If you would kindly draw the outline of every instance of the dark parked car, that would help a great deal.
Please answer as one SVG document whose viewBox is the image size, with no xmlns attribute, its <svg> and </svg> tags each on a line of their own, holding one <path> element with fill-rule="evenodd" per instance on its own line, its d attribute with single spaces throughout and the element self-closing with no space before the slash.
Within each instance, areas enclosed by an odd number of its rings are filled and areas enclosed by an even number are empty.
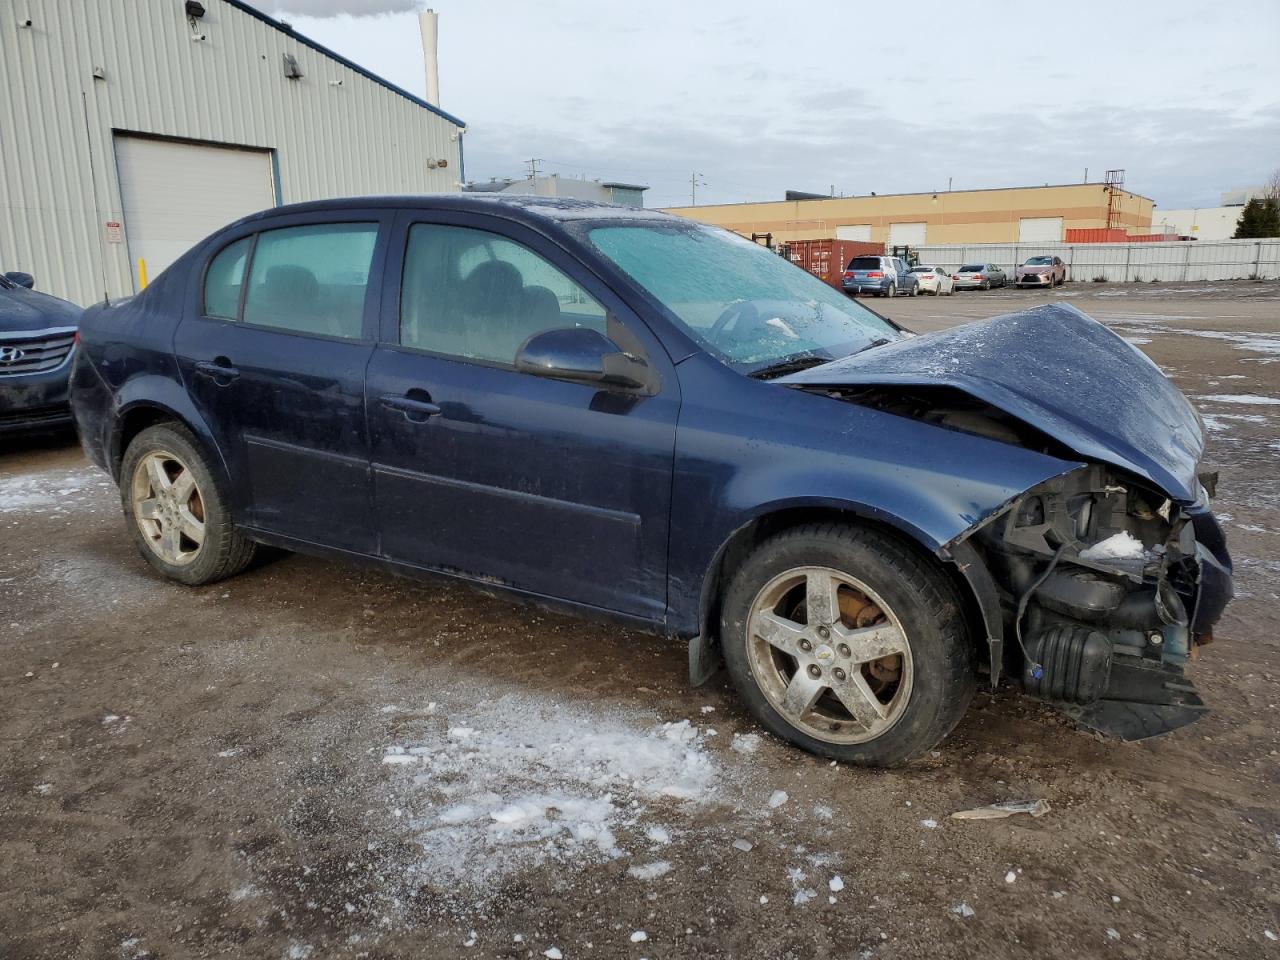
<svg viewBox="0 0 1280 960">
<path fill-rule="evenodd" d="M 81 314 L 81 307 L 34 290 L 34 280 L 30 274 L 16 271 L 0 275 L 0 434 L 38 431 L 68 426 L 71 422 L 68 384 L 77 325 Z"/>
<path fill-rule="evenodd" d="M 1034 694 L 1073 706 L 1085 723 L 1125 736 L 1144 736 L 1194 720 L 1204 708 L 1182 671 L 1230 598 L 1230 561 L 1198 472 L 1203 440 L 1194 410 L 1158 369 L 1125 341 L 1072 307 L 1052 305 L 917 338 L 759 246 L 722 230 L 654 212 L 560 200 L 465 195 L 330 201 L 275 209 L 238 221 L 193 248 L 135 298 L 86 311 L 74 376 L 74 410 L 87 454 L 117 479 L 129 531 L 151 566 L 182 583 L 205 584 L 244 570 L 259 543 L 380 564 L 410 574 L 444 574 L 689 640 L 691 676 L 700 683 L 722 657 L 745 704 L 769 730 L 823 756 L 873 765 L 900 762 L 932 746 L 958 722 L 980 681 L 1012 677 Z"/>
</svg>

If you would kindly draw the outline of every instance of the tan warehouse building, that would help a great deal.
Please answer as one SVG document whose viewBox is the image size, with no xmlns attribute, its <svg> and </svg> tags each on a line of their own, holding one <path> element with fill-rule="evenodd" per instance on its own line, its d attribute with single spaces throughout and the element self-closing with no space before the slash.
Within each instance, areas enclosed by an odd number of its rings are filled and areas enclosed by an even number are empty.
<svg viewBox="0 0 1280 960">
<path fill-rule="evenodd" d="M 668 212 L 728 228 L 743 235 L 770 234 L 775 242 L 810 239 L 843 239 L 912 246 L 943 243 L 1061 242 L 1074 239 L 1066 231 L 1084 230 L 1101 231 L 1108 227 L 1131 234 L 1149 234 L 1154 204 L 1150 199 L 1117 188 L 1113 204 L 1109 187 L 1101 182 L 1083 184 L 794 200 L 669 208 Z"/>
</svg>

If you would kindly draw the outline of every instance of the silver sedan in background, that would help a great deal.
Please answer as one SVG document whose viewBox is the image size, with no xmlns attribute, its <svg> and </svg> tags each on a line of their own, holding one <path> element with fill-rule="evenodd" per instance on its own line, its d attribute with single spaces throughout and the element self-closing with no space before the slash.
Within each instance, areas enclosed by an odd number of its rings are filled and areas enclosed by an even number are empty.
<svg viewBox="0 0 1280 960">
<path fill-rule="evenodd" d="M 916 276 L 920 291 L 936 296 L 943 295 L 951 296 L 954 292 L 955 284 L 949 272 L 937 266 L 920 265 L 912 268 L 911 273 Z"/>
<path fill-rule="evenodd" d="M 956 289 L 976 289 L 989 290 L 995 287 L 1007 287 L 1008 277 L 1004 270 L 997 265 L 985 263 L 963 265 L 951 276 Z"/>
</svg>

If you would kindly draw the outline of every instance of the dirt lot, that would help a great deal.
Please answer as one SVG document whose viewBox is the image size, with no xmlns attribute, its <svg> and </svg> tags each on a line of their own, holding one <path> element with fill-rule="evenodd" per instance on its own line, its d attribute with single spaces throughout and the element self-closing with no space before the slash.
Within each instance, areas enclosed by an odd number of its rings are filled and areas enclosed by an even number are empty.
<svg viewBox="0 0 1280 960">
<path fill-rule="evenodd" d="M 921 331 L 1060 297 L 1103 319 L 1158 361 L 1203 410 L 1223 474 L 1218 500 L 1237 561 L 1239 595 L 1194 674 L 1213 715 L 1154 743 L 1120 744 L 1079 732 L 1050 709 L 1008 693 L 982 696 L 940 751 L 908 769 L 877 773 L 828 765 L 758 733 L 721 680 L 695 692 L 685 685 L 685 651 L 660 639 L 531 609 L 450 584 L 417 584 L 299 556 L 276 558 L 234 581 L 195 591 L 156 579 L 125 537 L 114 488 L 66 441 L 0 446 L 0 958 L 307 957 L 633 957 L 1280 957 L 1280 606 L 1280 285 L 1070 285 L 1059 293 L 998 291 L 872 304 Z M 1047 798 L 1048 816 L 989 822 L 950 821 L 952 811 L 1002 799 Z"/>
</svg>

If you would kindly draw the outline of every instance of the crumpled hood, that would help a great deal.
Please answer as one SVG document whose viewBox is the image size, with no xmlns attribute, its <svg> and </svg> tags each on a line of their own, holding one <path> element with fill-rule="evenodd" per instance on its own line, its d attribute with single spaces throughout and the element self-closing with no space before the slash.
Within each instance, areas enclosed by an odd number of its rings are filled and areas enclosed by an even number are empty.
<svg viewBox="0 0 1280 960">
<path fill-rule="evenodd" d="M 40 292 L 21 288 L 14 290 L 0 287 L 0 333 L 29 331 L 55 327 L 76 326 L 82 312 L 81 308 L 71 303 Z"/>
<path fill-rule="evenodd" d="M 1174 499 L 1190 505 L 1200 498 L 1196 468 L 1203 452 L 1203 436 L 1196 414 L 1185 397 L 1149 358 L 1103 325 L 1070 305 L 1051 304 L 935 333 L 901 340 L 776 380 L 783 384 L 826 386 L 885 385 L 946 386 L 959 389 L 1054 437 L 1081 457 L 1114 465 L 1152 481 Z"/>
</svg>

